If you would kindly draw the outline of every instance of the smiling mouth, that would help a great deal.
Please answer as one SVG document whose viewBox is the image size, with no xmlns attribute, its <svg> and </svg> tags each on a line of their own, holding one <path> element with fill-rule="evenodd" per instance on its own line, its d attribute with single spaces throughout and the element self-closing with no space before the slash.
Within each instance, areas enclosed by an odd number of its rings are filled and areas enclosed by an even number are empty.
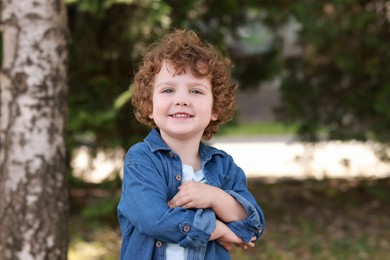
<svg viewBox="0 0 390 260">
<path fill-rule="evenodd" d="M 191 115 L 183 113 L 179 113 L 177 114 L 170 115 L 174 118 L 188 118 L 193 117 Z"/>
</svg>

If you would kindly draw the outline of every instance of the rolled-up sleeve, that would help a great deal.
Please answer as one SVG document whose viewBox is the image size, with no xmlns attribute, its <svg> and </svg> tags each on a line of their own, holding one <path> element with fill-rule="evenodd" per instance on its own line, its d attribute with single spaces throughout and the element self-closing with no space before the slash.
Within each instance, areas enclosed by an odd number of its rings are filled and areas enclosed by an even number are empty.
<svg viewBox="0 0 390 260">
<path fill-rule="evenodd" d="M 234 221 L 226 224 L 239 238 L 246 242 L 250 242 L 254 235 L 256 239 L 260 238 L 264 231 L 264 215 L 260 207 L 254 205 L 244 197 L 232 190 L 225 191 L 236 199 L 242 206 L 247 213 L 248 217 L 240 221 Z"/>
<path fill-rule="evenodd" d="M 224 191 L 226 192 L 236 199 L 236 201 L 240 203 L 246 212 L 248 216 L 244 219 L 239 221 L 234 221 L 229 223 L 225 223 L 236 235 L 246 242 L 251 242 L 252 237 L 256 236 L 256 240 L 260 238 L 264 231 L 265 221 L 263 212 L 261 208 L 258 204 L 253 196 L 248 189 L 247 184 L 246 176 L 243 170 L 235 164 L 231 156 L 229 156 L 230 160 L 229 159 L 228 167 L 226 179 L 227 181 L 224 187 Z"/>
</svg>

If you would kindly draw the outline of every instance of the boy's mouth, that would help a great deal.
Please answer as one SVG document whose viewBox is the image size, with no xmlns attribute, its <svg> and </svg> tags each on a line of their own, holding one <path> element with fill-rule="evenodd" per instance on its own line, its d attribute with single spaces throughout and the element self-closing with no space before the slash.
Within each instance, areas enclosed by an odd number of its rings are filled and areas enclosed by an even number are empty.
<svg viewBox="0 0 390 260">
<path fill-rule="evenodd" d="M 188 118 L 192 117 L 192 116 L 186 113 L 178 113 L 170 115 L 174 118 Z"/>
</svg>

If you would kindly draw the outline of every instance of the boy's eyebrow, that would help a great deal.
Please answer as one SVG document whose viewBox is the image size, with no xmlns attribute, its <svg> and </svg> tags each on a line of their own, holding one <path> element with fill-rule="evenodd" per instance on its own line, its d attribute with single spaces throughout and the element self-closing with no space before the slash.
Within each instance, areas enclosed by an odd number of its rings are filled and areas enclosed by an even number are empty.
<svg viewBox="0 0 390 260">
<path fill-rule="evenodd" d="M 169 85 L 173 86 L 177 85 L 177 82 L 171 81 L 165 81 L 163 82 L 162 82 L 156 85 L 156 87 L 164 86 L 165 85 Z M 210 86 L 197 81 L 193 81 L 195 82 L 190 82 L 189 85 L 194 86 L 201 86 L 205 88 L 210 88 Z"/>
<path fill-rule="evenodd" d="M 165 81 L 163 82 L 162 82 L 156 85 L 155 87 L 158 87 L 166 85 L 175 85 L 174 82 L 170 81 Z"/>
</svg>

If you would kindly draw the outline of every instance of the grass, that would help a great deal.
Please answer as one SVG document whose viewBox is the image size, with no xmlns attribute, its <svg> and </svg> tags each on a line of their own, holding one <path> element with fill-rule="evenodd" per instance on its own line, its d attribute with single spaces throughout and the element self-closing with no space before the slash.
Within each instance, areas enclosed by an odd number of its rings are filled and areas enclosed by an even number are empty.
<svg viewBox="0 0 390 260">
<path fill-rule="evenodd" d="M 390 212 L 390 178 L 384 179 L 341 180 L 329 179 L 320 181 L 316 180 L 294 181 L 282 180 L 276 183 L 267 183 L 261 180 L 251 179 L 247 185 L 263 208 L 266 218 L 266 229 L 264 235 L 255 247 L 244 251 L 234 248 L 231 254 L 233 260 L 290 259 L 387 259 L 390 251 Z M 118 259 L 120 244 L 120 235 L 116 220 L 115 211 L 106 217 L 92 218 L 82 214 L 76 210 L 71 217 L 71 240 L 69 252 L 69 260 L 84 259 L 98 260 L 103 259 Z M 81 197 L 73 196 L 73 203 L 86 206 L 112 192 L 88 192 Z M 81 194 L 79 191 L 72 194 Z"/>
<path fill-rule="evenodd" d="M 217 136 L 243 136 L 264 135 L 293 135 L 296 131 L 296 127 L 291 125 L 289 126 L 280 122 L 276 122 L 272 121 L 273 122 L 259 122 L 242 124 L 232 123 L 222 126 L 220 132 L 218 132 Z"/>
</svg>

